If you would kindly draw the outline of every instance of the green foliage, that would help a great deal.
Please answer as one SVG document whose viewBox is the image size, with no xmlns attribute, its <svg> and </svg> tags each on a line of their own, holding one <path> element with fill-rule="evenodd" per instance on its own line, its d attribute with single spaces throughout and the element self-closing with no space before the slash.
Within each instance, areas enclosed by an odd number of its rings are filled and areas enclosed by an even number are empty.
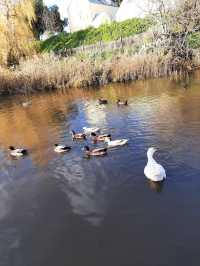
<svg viewBox="0 0 200 266">
<path fill-rule="evenodd" d="M 43 0 L 35 0 L 34 3 L 35 15 L 35 19 L 36 20 L 32 21 L 32 24 L 35 36 L 39 39 L 40 34 L 41 34 L 45 31 L 43 23 L 43 15 L 44 5 Z"/>
<path fill-rule="evenodd" d="M 34 0 L 35 18 L 35 19 L 32 23 L 33 28 L 35 36 L 39 39 L 39 36 L 45 32 L 45 31 L 52 32 L 62 32 L 65 24 L 65 21 L 61 20 L 61 19 L 58 7 L 55 5 L 49 7 L 45 6 L 43 0 Z"/>
<path fill-rule="evenodd" d="M 96 29 L 97 28 L 90 28 L 72 33 L 69 34 L 65 33 L 61 33 L 58 35 L 50 38 L 45 41 L 41 42 L 41 50 L 49 52 L 52 51 L 57 51 L 65 48 L 67 49 L 74 48 L 79 46 L 84 45 L 94 44 L 101 41 L 105 42 L 110 41 L 118 40 L 118 39 L 135 35 L 145 31 L 152 25 L 152 21 L 145 19 L 135 18 L 131 19 L 121 22 L 113 22 L 110 24 L 105 24 Z"/>
<path fill-rule="evenodd" d="M 190 47 L 194 49 L 199 48 L 200 48 L 200 32 L 195 32 L 197 33 L 193 33 L 189 35 L 188 39 L 188 43 Z"/>
<path fill-rule="evenodd" d="M 113 0 L 113 4 L 114 2 L 117 6 L 121 6 L 120 5 L 122 2 L 122 0 Z"/>
</svg>

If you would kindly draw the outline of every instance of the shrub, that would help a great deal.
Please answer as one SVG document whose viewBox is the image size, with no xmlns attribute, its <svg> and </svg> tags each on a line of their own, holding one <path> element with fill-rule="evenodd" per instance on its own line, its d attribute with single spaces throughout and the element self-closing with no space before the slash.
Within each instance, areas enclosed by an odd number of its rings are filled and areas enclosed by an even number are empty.
<svg viewBox="0 0 200 266">
<path fill-rule="evenodd" d="M 188 43 L 191 48 L 196 49 L 200 47 L 200 32 L 195 32 L 197 33 L 193 33 L 189 36 L 188 41 Z"/>
<path fill-rule="evenodd" d="M 117 40 L 121 38 L 132 36 L 136 34 L 142 33 L 148 29 L 152 23 L 149 19 L 145 19 L 135 18 L 136 19 L 131 19 L 121 22 L 113 22 L 109 24 L 105 24 L 96 29 L 97 28 L 90 28 L 72 33 L 66 34 L 68 33 L 61 33 L 46 40 L 41 43 L 41 50 L 48 52 L 53 51 L 55 52 L 64 48 L 69 49 L 84 45 L 94 44 L 101 41 L 104 42 L 110 41 Z"/>
</svg>

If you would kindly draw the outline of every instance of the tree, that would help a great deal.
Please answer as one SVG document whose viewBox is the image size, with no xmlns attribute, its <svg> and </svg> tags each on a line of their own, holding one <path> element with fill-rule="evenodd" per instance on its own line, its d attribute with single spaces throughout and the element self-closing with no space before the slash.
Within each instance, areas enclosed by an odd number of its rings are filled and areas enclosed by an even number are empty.
<svg viewBox="0 0 200 266">
<path fill-rule="evenodd" d="M 0 0 L 0 6 L 1 10 L 0 19 L 0 40 L 1 38 L 0 47 L 0 63 L 9 64 L 16 63 L 21 56 L 25 56 L 30 54 L 33 49 L 32 43 L 34 39 L 32 31 L 32 22 L 35 16 L 34 9 L 33 0 L 22 0 L 17 2 L 12 0 Z"/>
<path fill-rule="evenodd" d="M 50 7 L 49 8 L 45 6 L 43 12 L 43 21 L 44 29 L 47 31 L 58 32 L 62 32 L 64 27 L 64 21 L 62 21 L 60 15 L 59 10 L 57 5 L 54 5 Z"/>
<path fill-rule="evenodd" d="M 39 38 L 39 36 L 43 33 L 44 33 L 45 30 L 43 22 L 43 17 L 44 5 L 43 0 L 35 0 L 34 6 L 35 10 L 35 20 L 33 21 L 33 25 L 34 33 L 37 38 Z"/>
<path fill-rule="evenodd" d="M 158 8 L 158 21 L 162 27 L 164 38 L 165 53 L 171 56 L 171 64 L 173 68 L 182 71 L 186 71 L 191 69 L 192 65 L 193 52 L 188 45 L 188 36 L 193 33 L 200 29 L 200 0 L 173 0 L 170 7 L 170 1 L 164 0 L 156 0 Z"/>
<path fill-rule="evenodd" d="M 55 5 L 48 7 L 43 4 L 43 0 L 35 0 L 35 10 L 36 18 L 33 24 L 34 32 L 37 38 L 39 38 L 40 35 L 46 31 L 53 32 L 62 32 L 66 23 L 66 21 L 61 19 L 58 7 Z"/>
<path fill-rule="evenodd" d="M 119 5 L 121 4 L 123 0 L 113 0 L 113 3 L 117 5 L 117 6 L 121 6 Z"/>
</svg>

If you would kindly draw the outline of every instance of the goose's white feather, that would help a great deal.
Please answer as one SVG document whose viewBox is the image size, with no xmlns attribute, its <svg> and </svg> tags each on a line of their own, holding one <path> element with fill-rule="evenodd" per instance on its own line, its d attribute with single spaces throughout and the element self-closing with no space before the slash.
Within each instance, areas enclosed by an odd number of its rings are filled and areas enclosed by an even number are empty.
<svg viewBox="0 0 200 266">
<path fill-rule="evenodd" d="M 166 177 L 166 172 L 163 166 L 157 163 L 153 157 L 153 153 L 154 154 L 156 150 L 153 148 L 149 148 L 147 152 L 148 161 L 146 167 L 144 169 L 144 173 L 146 177 L 152 181 L 156 182 L 163 181 Z"/>
</svg>

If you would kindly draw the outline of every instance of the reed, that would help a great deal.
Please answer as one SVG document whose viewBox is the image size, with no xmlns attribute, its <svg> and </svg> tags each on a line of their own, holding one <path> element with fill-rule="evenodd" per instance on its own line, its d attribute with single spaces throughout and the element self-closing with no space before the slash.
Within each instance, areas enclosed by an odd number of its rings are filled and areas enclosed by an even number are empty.
<svg viewBox="0 0 200 266">
<path fill-rule="evenodd" d="M 93 56 L 93 55 L 88 56 L 83 54 L 69 57 L 60 57 L 50 54 L 41 55 L 25 61 L 21 61 L 18 67 L 14 71 L 2 68 L 0 68 L 0 94 L 23 94 L 32 93 L 49 90 L 76 87 L 87 87 L 104 85 L 113 82 L 124 82 L 151 78 L 155 78 L 180 74 L 181 70 L 171 65 L 171 59 L 169 55 L 165 56 L 161 53 L 155 53 L 131 54 L 127 52 L 121 54 L 110 54 L 107 56 L 101 54 Z"/>
</svg>

